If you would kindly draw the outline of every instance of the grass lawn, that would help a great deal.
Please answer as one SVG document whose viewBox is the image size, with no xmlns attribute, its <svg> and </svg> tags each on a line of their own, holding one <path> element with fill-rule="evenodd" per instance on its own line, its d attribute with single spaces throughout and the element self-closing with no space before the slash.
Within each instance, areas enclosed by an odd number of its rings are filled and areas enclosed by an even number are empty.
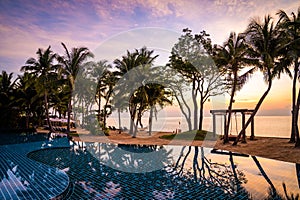
<svg viewBox="0 0 300 200">
<path fill-rule="evenodd" d="M 219 137 L 218 136 L 217 134 L 216 137 L 213 137 L 213 133 L 205 130 L 197 131 L 199 130 L 191 130 L 193 131 L 189 131 L 176 134 L 172 134 L 160 136 L 161 139 L 167 139 L 171 140 L 175 138 L 175 139 L 184 140 L 198 140 L 203 141 L 204 139 L 209 140 L 215 140 Z"/>
</svg>

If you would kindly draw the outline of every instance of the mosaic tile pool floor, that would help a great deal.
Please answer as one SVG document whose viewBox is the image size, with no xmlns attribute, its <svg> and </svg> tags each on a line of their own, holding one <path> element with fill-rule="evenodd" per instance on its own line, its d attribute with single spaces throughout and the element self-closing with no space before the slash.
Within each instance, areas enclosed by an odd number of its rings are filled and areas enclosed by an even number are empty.
<svg viewBox="0 0 300 200">
<path fill-rule="evenodd" d="M 65 199 L 287 199 L 284 193 L 282 183 L 284 182 L 287 188 L 287 193 L 289 196 L 299 194 L 299 188 L 296 175 L 295 164 L 291 163 L 285 163 L 272 160 L 225 152 L 217 152 L 211 153 L 211 149 L 196 147 L 164 146 L 165 147 L 153 146 L 121 145 L 92 143 L 88 143 L 84 148 L 63 148 L 37 151 L 29 154 L 29 157 L 40 162 L 46 163 L 59 168 L 67 173 L 70 178 L 71 184 L 70 191 Z M 155 157 L 151 153 L 160 151 L 159 158 Z M 115 153 L 116 149 L 122 148 L 123 153 Z M 143 155 L 139 158 L 135 153 Z M 110 160 L 118 161 L 112 164 Z M 163 162 L 163 165 L 158 165 L 159 162 Z M 141 168 L 146 170 L 142 173 Z"/>
<path fill-rule="evenodd" d="M 214 150 L 200 147 L 123 145 L 94 143 L 87 143 L 80 145 L 69 145 L 66 137 L 48 142 L 44 141 L 22 144 L 0 146 L 0 199 L 52 199 L 56 197 L 60 199 L 194 199 L 286 199 L 300 195 L 299 182 L 299 165 L 251 156 L 223 151 Z"/>
<path fill-rule="evenodd" d="M 0 145 L 0 199 L 51 199 L 64 193 L 69 184 L 69 178 L 67 174 L 57 168 L 46 165 L 28 158 L 26 154 L 33 151 L 51 147 L 68 147 L 69 145 L 68 141 L 64 139 L 61 140 L 33 142 L 20 144 L 6 145 Z"/>
</svg>

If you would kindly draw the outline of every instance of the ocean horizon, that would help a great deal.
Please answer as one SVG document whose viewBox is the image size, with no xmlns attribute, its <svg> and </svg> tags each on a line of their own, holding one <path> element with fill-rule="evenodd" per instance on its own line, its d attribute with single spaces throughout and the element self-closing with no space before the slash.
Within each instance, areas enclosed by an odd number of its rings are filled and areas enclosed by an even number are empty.
<svg viewBox="0 0 300 200">
<path fill-rule="evenodd" d="M 277 137 L 284 138 L 290 138 L 292 116 L 255 116 L 254 126 L 255 128 L 255 136 Z M 175 132 L 177 128 L 182 130 L 180 131 L 188 131 L 188 126 L 184 117 L 158 117 L 157 120 L 153 117 L 153 125 L 152 130 L 154 131 Z M 231 120 L 230 133 L 236 136 L 241 129 L 241 116 L 237 116 L 233 115 Z M 223 128 L 224 118 L 221 116 L 217 116 L 216 121 L 217 134 L 223 135 L 224 133 Z M 213 127 L 212 121 L 212 117 L 204 117 L 203 124 L 203 129 L 205 130 L 212 131 Z M 119 128 L 119 123 L 117 117 L 113 116 L 108 118 L 107 121 L 108 126 L 114 126 Z M 129 117 L 121 117 L 121 126 L 129 128 Z M 148 127 L 148 117 L 143 117 L 142 122 L 144 127 Z M 246 135 L 250 137 L 250 124 L 246 131 Z M 250 117 L 246 115 L 246 121 Z"/>
</svg>

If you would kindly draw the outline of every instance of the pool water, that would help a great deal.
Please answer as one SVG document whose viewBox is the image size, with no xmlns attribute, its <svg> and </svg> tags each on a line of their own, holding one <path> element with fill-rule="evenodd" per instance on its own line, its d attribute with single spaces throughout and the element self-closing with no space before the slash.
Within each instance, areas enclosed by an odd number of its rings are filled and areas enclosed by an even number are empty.
<svg viewBox="0 0 300 200">
<path fill-rule="evenodd" d="M 33 132 L 13 133 L 12 132 L 6 133 L 2 133 L 1 131 L 0 136 L 0 145 L 15 144 L 26 143 L 30 142 L 43 141 L 47 139 L 48 138 L 48 134 L 45 134 Z"/>
<path fill-rule="evenodd" d="M 299 195 L 299 186 L 295 163 L 289 163 L 223 151 L 217 151 L 201 147 L 163 146 L 122 145 L 94 143 L 86 143 L 80 146 L 75 145 L 70 148 L 58 148 L 44 149 L 28 153 L 28 157 L 39 162 L 59 168 L 69 176 L 70 183 L 65 193 L 64 199 L 285 199 L 289 197 Z"/>
</svg>

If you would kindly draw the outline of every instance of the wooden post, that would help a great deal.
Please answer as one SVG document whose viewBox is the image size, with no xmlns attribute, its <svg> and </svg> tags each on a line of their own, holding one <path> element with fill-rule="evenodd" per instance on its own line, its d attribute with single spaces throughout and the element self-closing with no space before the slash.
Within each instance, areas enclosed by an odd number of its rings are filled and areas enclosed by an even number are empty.
<svg viewBox="0 0 300 200">
<path fill-rule="evenodd" d="M 223 114 L 224 120 L 223 128 L 224 128 L 223 134 L 225 134 L 227 121 L 227 118 L 226 111 L 224 115 Z"/>
<path fill-rule="evenodd" d="M 254 140 L 255 139 L 254 130 L 254 116 L 253 119 L 251 121 L 251 133 L 250 140 Z"/>
<path fill-rule="evenodd" d="M 242 143 L 246 143 L 246 130 L 244 130 L 242 134 Z M 242 128 L 245 127 L 245 113 L 243 112 L 241 112 L 242 116 Z"/>
<path fill-rule="evenodd" d="M 216 135 L 216 118 L 215 113 L 212 113 L 213 117 L 213 137 L 217 136 Z"/>
</svg>

